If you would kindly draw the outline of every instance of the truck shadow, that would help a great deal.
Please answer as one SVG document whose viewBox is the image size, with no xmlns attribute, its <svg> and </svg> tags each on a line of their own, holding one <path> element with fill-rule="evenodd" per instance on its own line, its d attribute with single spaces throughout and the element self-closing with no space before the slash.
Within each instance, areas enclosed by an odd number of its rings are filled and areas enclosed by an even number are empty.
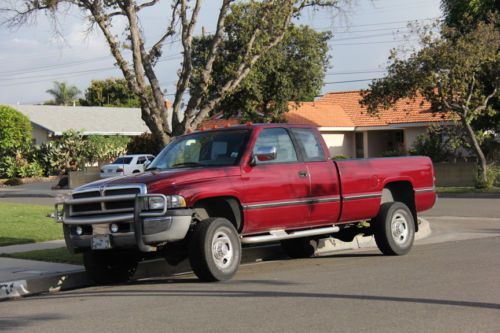
<svg viewBox="0 0 500 333">
<path fill-rule="evenodd" d="M 274 298 L 295 299 L 299 298 L 312 299 L 349 300 L 379 302 L 386 302 L 407 303 L 464 307 L 477 308 L 500 310 L 500 304 L 496 303 L 465 301 L 425 298 L 403 297 L 372 295 L 326 293 L 294 292 L 280 291 L 271 290 L 267 291 L 241 290 L 223 290 L 203 289 L 191 290 L 187 289 L 165 290 L 149 290 L 145 288 L 143 289 L 111 290 L 85 291 L 79 292 L 67 292 L 63 294 L 55 295 L 51 295 L 46 297 L 34 298 L 31 300 L 46 300 L 47 298 L 54 299 L 80 298 L 139 297 L 185 297 L 208 298 Z M 173 278 L 171 284 L 184 283 Z M 205 286 L 207 285 L 198 282 L 198 286 Z"/>
</svg>

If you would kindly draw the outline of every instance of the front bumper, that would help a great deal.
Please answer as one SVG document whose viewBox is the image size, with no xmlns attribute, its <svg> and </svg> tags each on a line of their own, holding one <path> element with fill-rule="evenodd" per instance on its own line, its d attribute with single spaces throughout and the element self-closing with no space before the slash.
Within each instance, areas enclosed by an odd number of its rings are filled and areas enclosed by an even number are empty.
<svg viewBox="0 0 500 333">
<path fill-rule="evenodd" d="M 192 221 L 193 210 L 186 208 L 173 209 L 156 212 L 146 212 L 142 209 L 145 195 L 137 195 L 135 199 L 135 207 L 134 212 L 105 215 L 71 217 L 69 206 L 70 200 L 65 203 L 56 205 L 56 221 L 62 222 L 66 244 L 70 252 L 78 252 L 91 248 L 93 235 L 109 235 L 112 248 L 137 248 L 143 252 L 151 252 L 156 251 L 156 247 L 165 243 L 183 240 L 186 236 Z M 127 228 L 115 233 L 111 232 L 109 225 L 113 223 Z M 87 231 L 79 236 L 75 231 L 77 226 Z"/>
</svg>

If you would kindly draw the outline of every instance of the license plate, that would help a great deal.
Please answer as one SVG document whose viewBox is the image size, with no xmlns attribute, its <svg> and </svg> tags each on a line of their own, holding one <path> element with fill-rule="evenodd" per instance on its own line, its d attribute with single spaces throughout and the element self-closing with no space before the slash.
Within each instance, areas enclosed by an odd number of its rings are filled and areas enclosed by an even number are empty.
<svg viewBox="0 0 500 333">
<path fill-rule="evenodd" d="M 110 236 L 108 235 L 93 235 L 92 237 L 91 248 L 94 250 L 100 250 L 111 249 L 111 245 Z"/>
</svg>

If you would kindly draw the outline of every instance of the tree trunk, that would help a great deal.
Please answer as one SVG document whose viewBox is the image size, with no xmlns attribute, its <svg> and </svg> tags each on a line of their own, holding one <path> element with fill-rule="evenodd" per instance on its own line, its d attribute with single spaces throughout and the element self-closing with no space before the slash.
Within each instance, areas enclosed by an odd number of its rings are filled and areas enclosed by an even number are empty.
<svg viewBox="0 0 500 333">
<path fill-rule="evenodd" d="M 487 163 L 486 158 L 479 144 L 475 135 L 474 131 L 471 126 L 464 117 L 461 117 L 462 122 L 468 134 L 479 163 L 480 167 L 479 174 L 484 184 L 487 184 Z"/>
</svg>

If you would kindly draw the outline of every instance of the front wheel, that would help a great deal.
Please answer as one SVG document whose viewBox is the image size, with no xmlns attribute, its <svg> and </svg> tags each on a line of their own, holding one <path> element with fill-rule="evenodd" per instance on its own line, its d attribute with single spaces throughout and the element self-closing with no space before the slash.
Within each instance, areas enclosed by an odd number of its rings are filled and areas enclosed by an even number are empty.
<svg viewBox="0 0 500 333">
<path fill-rule="evenodd" d="M 382 204 L 378 215 L 373 222 L 374 234 L 376 243 L 381 252 L 386 255 L 402 255 L 408 253 L 412 247 L 415 235 L 415 224 L 413 216 L 409 209 L 404 203 L 398 202 L 390 202 Z"/>
<path fill-rule="evenodd" d="M 196 225 L 191 237 L 189 247 L 189 261 L 194 272 L 200 280 L 209 282 L 230 280 L 234 275 L 239 267 L 241 259 L 241 244 L 236 230 L 232 224 L 227 219 L 221 218 L 209 218 L 200 222 Z"/>
<path fill-rule="evenodd" d="M 138 256 L 134 253 L 130 251 L 105 250 L 95 251 L 91 251 L 83 252 L 83 263 L 87 272 L 95 283 L 100 284 L 105 284 L 125 282 L 131 278 L 135 272 L 138 264 Z"/>
</svg>

